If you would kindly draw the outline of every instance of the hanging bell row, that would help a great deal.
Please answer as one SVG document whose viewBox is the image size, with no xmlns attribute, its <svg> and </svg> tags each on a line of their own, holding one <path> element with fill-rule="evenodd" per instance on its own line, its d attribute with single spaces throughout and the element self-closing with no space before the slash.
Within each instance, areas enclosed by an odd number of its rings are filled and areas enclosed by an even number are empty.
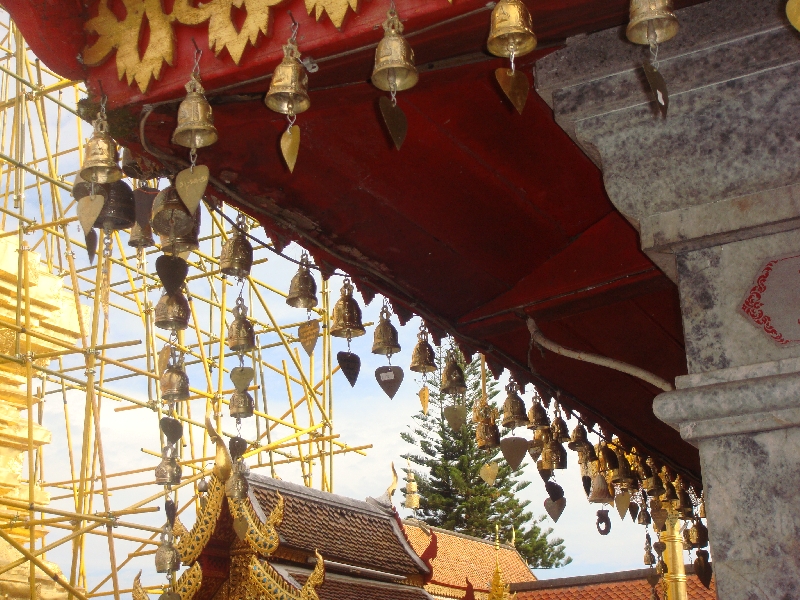
<svg viewBox="0 0 800 600">
<path fill-rule="evenodd" d="M 223 246 L 220 257 L 220 270 L 223 275 L 234 277 L 241 280 L 249 276 L 253 263 L 253 247 L 246 235 L 247 229 L 246 218 L 243 213 L 239 213 L 237 217 L 237 222 L 235 227 L 231 236 Z"/>
<path fill-rule="evenodd" d="M 296 308 L 312 309 L 318 305 L 317 290 L 317 285 L 310 271 L 309 259 L 308 254 L 304 251 L 301 256 L 300 263 L 298 270 L 292 279 L 286 301 L 289 306 Z"/>
<path fill-rule="evenodd" d="M 362 323 L 362 315 L 360 307 L 353 297 L 353 287 L 349 278 L 345 278 L 341 291 L 341 296 L 334 307 L 330 332 L 331 336 L 351 339 L 365 334 L 366 330 Z"/>
</svg>

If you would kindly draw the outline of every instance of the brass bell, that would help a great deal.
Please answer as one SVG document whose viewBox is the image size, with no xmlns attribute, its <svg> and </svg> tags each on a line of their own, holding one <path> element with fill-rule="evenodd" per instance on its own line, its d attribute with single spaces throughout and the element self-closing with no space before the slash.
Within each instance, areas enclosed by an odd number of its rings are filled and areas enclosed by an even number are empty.
<svg viewBox="0 0 800 600">
<path fill-rule="evenodd" d="M 602 473 L 597 473 L 592 480 L 591 490 L 589 496 L 589 502 L 592 503 L 609 504 L 613 502 L 614 498 L 609 489 L 608 483 Z"/>
<path fill-rule="evenodd" d="M 138 217 L 136 221 L 131 228 L 128 245 L 135 248 L 143 248 L 150 247 L 155 245 L 152 229 L 150 225 L 149 218 L 153 202 L 159 191 L 155 188 L 147 186 L 142 186 L 133 190 L 135 210 L 137 216 L 142 210 L 147 212 L 148 218 L 144 218 Z"/>
<path fill-rule="evenodd" d="M 151 226 L 155 233 L 166 238 L 173 236 L 184 236 L 190 233 L 195 225 L 195 219 L 180 198 L 174 186 L 170 185 L 161 191 L 156 197 L 153 203 L 151 219 Z M 199 214 L 199 209 L 195 214 Z"/>
<path fill-rule="evenodd" d="M 180 290 L 172 294 L 166 294 L 162 295 L 157 304 L 154 311 L 154 322 L 155 326 L 162 329 L 175 331 L 188 329 L 191 312 L 187 298 Z"/>
<path fill-rule="evenodd" d="M 655 462 L 652 458 L 648 458 L 640 469 L 640 477 L 642 481 L 642 487 L 647 494 L 652 497 L 658 497 L 664 494 L 665 490 L 662 479 L 659 475 L 659 471 Z"/>
<path fill-rule="evenodd" d="M 592 446 L 588 439 L 588 435 L 584 426 L 579 423 L 572 432 L 572 435 L 568 444 L 569 449 L 575 451 L 581 455 L 587 455 Z"/>
<path fill-rule="evenodd" d="M 673 505 L 673 508 L 681 518 L 686 519 L 692 517 L 694 510 L 690 495 L 686 490 L 683 484 L 681 477 L 678 475 L 675 480 L 674 487 L 676 492 L 677 498 Z"/>
<path fill-rule="evenodd" d="M 266 106 L 276 112 L 288 115 L 296 115 L 310 109 L 310 99 L 308 95 L 308 74 L 300 59 L 300 55 L 293 35 L 283 47 L 284 57 L 282 61 L 276 68 L 273 74 L 269 90 L 265 99 Z"/>
<path fill-rule="evenodd" d="M 414 62 L 414 54 L 413 50 L 403 36 L 403 26 L 394 9 L 390 9 L 387 13 L 387 19 L 383 22 L 384 36 L 376 48 L 374 68 L 371 78 L 372 84 L 380 90 L 394 92 L 410 89 L 418 82 L 418 74 Z"/>
<path fill-rule="evenodd" d="M 517 393 L 518 387 L 516 383 L 512 380 L 506 387 L 507 395 L 503 408 L 503 415 L 502 426 L 513 429 L 519 426 L 525 426 L 529 423 L 526 414 L 524 402 Z"/>
<path fill-rule="evenodd" d="M 602 441 L 597 448 L 597 452 L 599 463 L 599 467 L 600 471 L 605 472 L 614 471 L 619 469 L 619 461 L 617 456 L 611 448 L 609 448 L 606 442 Z"/>
<path fill-rule="evenodd" d="M 644 559 L 643 561 L 646 566 L 654 566 L 656 563 L 656 558 L 652 551 L 651 540 L 649 533 L 646 533 L 646 541 L 644 551 Z"/>
<path fill-rule="evenodd" d="M 673 11 L 673 0 L 630 0 L 630 19 L 626 31 L 627 38 L 633 43 L 645 45 L 652 43 L 663 43 L 676 35 L 679 28 L 679 23 Z"/>
<path fill-rule="evenodd" d="M 568 426 L 565 421 L 558 412 L 552 423 L 551 428 L 551 435 L 557 442 L 562 443 L 570 442 L 571 438 L 569 434 Z"/>
<path fill-rule="evenodd" d="M 553 439 L 550 439 L 545 442 L 542 452 L 542 463 L 548 468 L 552 470 L 567 469 L 567 456 L 566 451 L 562 444 Z"/>
<path fill-rule="evenodd" d="M 135 204 L 133 191 L 129 184 L 122 180 L 108 184 L 108 195 L 93 227 L 106 231 L 116 231 L 130 228 L 135 222 Z"/>
<path fill-rule="evenodd" d="M 374 331 L 374 340 L 372 350 L 372 354 L 377 354 L 390 356 L 401 351 L 401 346 L 399 345 L 397 329 L 393 325 L 390 320 L 390 313 L 387 305 L 385 303 L 381 310 L 379 322 Z"/>
<path fill-rule="evenodd" d="M 435 361 L 435 354 L 431 345 L 428 341 L 428 334 L 424 323 L 420 326 L 420 330 L 417 335 L 418 341 L 413 350 L 410 371 L 421 373 L 428 373 L 435 372 L 438 368 Z"/>
<path fill-rule="evenodd" d="M 172 486 L 180 484 L 182 474 L 182 468 L 178 463 L 175 454 L 175 447 L 168 445 L 162 448 L 162 461 L 155 469 L 155 483 L 161 485 Z"/>
<path fill-rule="evenodd" d="M 145 229 L 141 227 L 138 223 L 134 223 L 131 229 L 128 244 L 130 247 L 139 248 L 145 248 L 154 246 L 155 242 L 152 235 L 152 231 L 149 226 Z"/>
<path fill-rule="evenodd" d="M 545 444 L 550 438 L 550 432 L 548 428 L 534 431 L 534 437 L 529 448 L 529 453 L 533 460 L 537 460 L 542 454 Z"/>
<path fill-rule="evenodd" d="M 160 378 L 160 386 L 162 399 L 169 403 L 185 400 L 190 397 L 189 383 L 189 379 L 185 371 L 181 365 L 175 365 L 166 368 Z"/>
<path fill-rule="evenodd" d="M 172 543 L 173 537 L 170 526 L 166 524 L 161 534 L 161 542 L 158 547 L 155 554 L 156 573 L 166 573 L 175 572 L 180 569 L 181 562 L 179 553 Z"/>
<path fill-rule="evenodd" d="M 647 526 L 653 521 L 645 505 L 643 505 L 637 517 L 637 524 L 643 525 Z"/>
<path fill-rule="evenodd" d="M 442 379 L 440 389 L 443 394 L 454 395 L 462 394 L 467 391 L 467 387 L 462 369 L 456 360 L 455 355 L 451 352 L 442 374 Z"/>
<path fill-rule="evenodd" d="M 533 30 L 531 15 L 522 0 L 500 0 L 493 9 L 491 17 L 491 25 L 487 45 L 489 52 L 495 56 L 504 57 L 514 56 L 518 57 L 528 54 L 536 48 L 537 40 Z"/>
<path fill-rule="evenodd" d="M 244 304 L 244 301 L 240 295 L 236 302 L 236 306 L 232 309 L 234 319 L 228 329 L 226 342 L 229 348 L 232 352 L 245 353 L 255 349 L 256 345 L 254 327 L 247 317 L 247 308 Z"/>
<path fill-rule="evenodd" d="M 251 394 L 245 390 L 235 390 L 231 398 L 229 404 L 230 416 L 237 419 L 253 417 L 254 412 L 254 400 Z"/>
<path fill-rule="evenodd" d="M 218 134 L 213 122 L 213 113 L 212 108 L 203 94 L 204 90 L 196 73 L 192 73 L 190 80 L 185 86 L 187 95 L 178 107 L 177 126 L 172 136 L 172 143 L 180 146 L 195 149 L 213 145 L 218 139 Z"/>
<path fill-rule="evenodd" d="M 617 465 L 616 469 L 612 468 L 609 471 L 608 476 L 612 484 L 619 484 L 627 488 L 629 488 L 634 482 L 628 460 L 622 447 L 616 444 L 614 450 L 617 460 Z"/>
<path fill-rule="evenodd" d="M 483 422 L 476 425 L 476 441 L 478 449 L 485 450 L 496 448 L 500 446 L 500 432 L 498 426 L 494 423 L 491 422 L 487 423 Z"/>
<path fill-rule="evenodd" d="M 221 273 L 227 276 L 234 277 L 240 280 L 249 276 L 253 262 L 253 246 L 244 234 L 237 227 L 222 248 L 219 264 Z M 244 224 L 244 219 L 240 219 L 240 224 Z"/>
<path fill-rule="evenodd" d="M 160 235 L 159 239 L 162 252 L 167 254 L 178 255 L 199 249 L 199 242 L 201 223 L 201 211 L 199 208 L 195 212 L 193 219 L 193 226 L 186 234 L 173 236 L 167 235 Z"/>
<path fill-rule="evenodd" d="M 334 306 L 332 319 L 333 323 L 330 330 L 330 335 L 336 337 L 349 338 L 358 337 L 365 334 L 366 330 L 362 323 L 362 315 L 360 307 L 353 297 L 353 287 L 349 278 L 345 278 L 341 291 L 341 297 Z"/>
<path fill-rule="evenodd" d="M 307 253 L 303 252 L 301 256 L 300 265 L 297 272 L 291 280 L 289 291 L 286 300 L 287 304 L 295 308 L 301 308 L 310 309 L 318 306 L 317 289 L 317 285 L 310 271 L 309 265 L 309 261 Z"/>
<path fill-rule="evenodd" d="M 692 528 L 685 531 L 688 535 L 688 540 L 693 548 L 702 548 L 708 545 L 709 539 L 709 532 L 705 525 L 698 519 L 696 519 L 693 524 Z"/>
<path fill-rule="evenodd" d="M 108 133 L 108 124 L 105 118 L 105 111 L 104 106 L 93 123 L 94 129 L 93 134 L 86 144 L 84 150 L 84 160 L 80 175 L 85 181 L 97 184 L 110 183 L 120 180 L 123 174 L 118 164 L 119 156 L 117 144 Z"/>
<path fill-rule="evenodd" d="M 665 492 L 661 498 L 662 502 L 673 502 L 678 500 L 678 496 L 676 492 L 675 488 L 672 482 L 666 481 L 664 483 Z"/>
<path fill-rule="evenodd" d="M 132 153 L 128 148 L 123 148 L 122 152 L 121 167 L 123 174 L 130 178 L 140 180 L 145 178 L 141 168 Z"/>
<path fill-rule="evenodd" d="M 542 403 L 535 398 L 528 412 L 528 429 L 541 430 L 547 429 L 549 432 L 550 424 L 550 420 Z"/>
<path fill-rule="evenodd" d="M 247 472 L 247 465 L 240 459 L 233 464 L 231 475 L 225 485 L 225 493 L 228 498 L 234 500 L 242 500 L 248 497 L 249 484 L 245 476 Z"/>
</svg>

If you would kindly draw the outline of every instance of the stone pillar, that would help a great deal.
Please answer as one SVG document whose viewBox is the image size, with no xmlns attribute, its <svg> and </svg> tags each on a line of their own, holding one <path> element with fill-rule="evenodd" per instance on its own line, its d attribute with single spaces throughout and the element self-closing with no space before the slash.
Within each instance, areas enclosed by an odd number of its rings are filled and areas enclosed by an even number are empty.
<svg viewBox="0 0 800 600">
<path fill-rule="evenodd" d="M 676 282 L 680 295 L 689 375 L 677 379 L 675 391 L 659 395 L 653 411 L 699 449 L 718 596 L 722 600 L 788 600 L 800 596 L 800 223 L 800 35 L 785 21 L 784 0 L 715 0 L 677 12 L 682 27 L 677 37 L 660 47 L 660 68 L 670 92 L 669 116 L 661 118 L 650 99 L 641 65 L 649 49 L 628 44 L 621 28 L 569 40 L 566 47 L 536 62 L 536 90 L 552 106 L 557 121 L 602 170 L 610 200 L 639 231 L 643 250 Z"/>
</svg>

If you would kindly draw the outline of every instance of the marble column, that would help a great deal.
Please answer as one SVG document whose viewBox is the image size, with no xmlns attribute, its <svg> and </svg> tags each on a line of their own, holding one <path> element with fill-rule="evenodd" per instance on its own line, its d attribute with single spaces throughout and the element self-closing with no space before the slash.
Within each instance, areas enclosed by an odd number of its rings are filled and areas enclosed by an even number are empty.
<svg viewBox="0 0 800 600">
<path fill-rule="evenodd" d="M 671 95 L 668 116 L 662 119 L 652 102 L 640 64 L 650 51 L 626 42 L 623 28 L 568 40 L 566 47 L 538 61 L 535 68 L 536 91 L 552 106 L 557 122 L 602 170 L 608 195 L 619 211 L 638 229 L 643 250 L 679 286 L 689 375 L 677 379 L 675 391 L 659 395 L 653 411 L 699 449 L 718 596 L 722 600 L 786 600 L 800 598 L 800 232 L 800 34 L 786 22 L 783 0 L 715 0 L 676 12 L 682 26 L 676 38 L 660 46 L 660 68 Z"/>
</svg>

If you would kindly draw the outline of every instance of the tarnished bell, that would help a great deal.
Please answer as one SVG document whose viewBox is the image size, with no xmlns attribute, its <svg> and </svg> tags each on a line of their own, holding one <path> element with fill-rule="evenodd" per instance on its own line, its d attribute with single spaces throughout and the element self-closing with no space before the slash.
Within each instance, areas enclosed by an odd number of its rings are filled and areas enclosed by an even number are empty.
<svg viewBox="0 0 800 600">
<path fill-rule="evenodd" d="M 154 323 L 156 327 L 167 330 L 183 330 L 188 329 L 191 313 L 187 298 L 181 291 L 170 294 L 164 294 L 159 300 L 155 308 L 154 315 Z"/>
<path fill-rule="evenodd" d="M 187 235 L 195 225 L 193 216 L 180 198 L 174 186 L 172 184 L 159 192 L 153 203 L 151 218 L 151 225 L 154 232 L 159 235 L 165 237 Z"/>
<path fill-rule="evenodd" d="M 571 440 L 567 424 L 560 414 L 557 414 L 551 425 L 551 430 L 553 439 L 560 443 L 566 443 Z"/>
<path fill-rule="evenodd" d="M 121 167 L 122 172 L 127 176 L 133 179 L 146 179 L 136 159 L 128 148 L 123 148 L 122 152 Z"/>
<path fill-rule="evenodd" d="M 673 11 L 673 0 L 630 0 L 630 20 L 626 30 L 627 37 L 632 43 L 647 45 L 651 43 L 663 43 L 676 35 L 679 28 L 679 23 Z"/>
<path fill-rule="evenodd" d="M 133 190 L 127 182 L 120 180 L 108 185 L 108 194 L 101 211 L 94 223 L 94 227 L 103 230 L 110 230 L 117 231 L 130 228 L 135 222 L 135 204 Z"/>
<path fill-rule="evenodd" d="M 234 500 L 242 500 L 246 498 L 249 490 L 249 484 L 245 476 L 245 473 L 247 468 L 242 460 L 237 460 L 233 466 L 231 475 L 225 485 L 225 493 L 228 498 Z"/>
<path fill-rule="evenodd" d="M 155 484 L 172 486 L 180 484 L 182 474 L 182 468 L 179 464 L 175 455 L 175 450 L 173 446 L 164 446 L 162 449 L 162 460 L 155 469 Z"/>
<path fill-rule="evenodd" d="M 303 253 L 297 273 L 292 277 L 289 290 L 286 300 L 287 304 L 295 308 L 311 309 L 318 305 L 317 290 L 317 285 L 310 271 L 308 257 L 305 253 Z"/>
<path fill-rule="evenodd" d="M 241 297 L 237 299 L 236 305 L 232 311 L 234 315 L 234 319 L 228 329 L 226 342 L 229 348 L 233 352 L 251 352 L 256 346 L 254 327 L 247 317 L 247 310 Z"/>
<path fill-rule="evenodd" d="M 254 400 L 251 394 L 245 390 L 240 391 L 235 390 L 230 400 L 229 407 L 231 417 L 239 419 L 252 417 L 254 413 Z"/>
<path fill-rule="evenodd" d="M 489 52 L 495 56 L 506 57 L 514 56 L 518 57 L 528 54 L 536 48 L 537 40 L 533 30 L 531 15 L 522 0 L 500 0 L 493 9 L 491 17 L 491 25 L 487 45 Z"/>
<path fill-rule="evenodd" d="M 549 432 L 550 420 L 544 407 L 541 402 L 534 400 L 531 407 L 528 412 L 528 418 L 529 422 L 528 429 L 543 430 L 547 429 Z"/>
<path fill-rule="evenodd" d="M 608 483 L 605 478 L 600 472 L 593 477 L 588 501 L 591 503 L 609 504 L 615 499 L 609 490 Z"/>
<path fill-rule="evenodd" d="M 665 492 L 662 479 L 659 475 L 657 465 L 650 457 L 644 463 L 640 463 L 639 470 L 640 479 L 642 480 L 642 488 L 650 497 L 657 497 L 663 495 Z"/>
<path fill-rule="evenodd" d="M 247 277 L 250 273 L 253 262 L 253 249 L 252 245 L 245 235 L 244 236 L 237 228 L 233 234 L 227 241 L 222 248 L 220 259 L 220 270 L 224 275 L 241 279 Z"/>
<path fill-rule="evenodd" d="M 75 200 L 79 200 L 92 194 L 92 184 L 84 180 L 78 172 L 75 177 L 72 190 L 72 195 Z M 107 196 L 107 189 L 103 186 L 96 184 L 94 187 L 94 193 L 102 195 L 105 197 Z"/>
<path fill-rule="evenodd" d="M 455 356 L 451 355 L 448 360 L 443 371 L 440 391 L 445 394 L 452 395 L 462 394 L 466 392 L 467 388 L 463 371 L 456 361 Z"/>
<path fill-rule="evenodd" d="M 146 229 L 141 227 L 138 223 L 134 223 L 131 229 L 128 244 L 130 247 L 139 248 L 145 248 L 154 246 L 155 242 L 153 237 L 151 228 L 148 226 Z"/>
<path fill-rule="evenodd" d="M 568 443 L 568 447 L 572 450 L 580 454 L 588 454 L 592 448 L 592 446 L 588 439 L 587 431 L 582 424 L 578 424 L 573 431 L 570 441 Z"/>
<path fill-rule="evenodd" d="M 310 108 L 310 99 L 308 95 L 308 74 L 303 64 L 299 59 L 300 55 L 294 42 L 291 38 L 288 43 L 283 46 L 284 56 L 282 61 L 276 68 L 273 74 L 269 90 L 265 99 L 266 106 L 272 110 L 281 114 L 294 115 L 302 113 Z"/>
<path fill-rule="evenodd" d="M 617 444 L 614 451 L 617 458 L 617 468 L 609 470 L 609 478 L 612 484 L 620 484 L 624 486 L 630 486 L 634 481 L 631 472 L 630 465 L 623 449 Z"/>
<path fill-rule="evenodd" d="M 563 469 L 567 469 L 567 458 L 566 451 L 562 445 L 553 439 L 549 439 L 544 444 L 542 452 L 542 465 L 546 468 L 553 470 Z"/>
<path fill-rule="evenodd" d="M 399 345 L 397 329 L 393 325 L 390 320 L 390 313 L 385 305 L 381 310 L 379 322 L 375 329 L 373 346 L 371 350 L 373 354 L 386 355 L 390 356 L 401 351 L 401 346 Z"/>
<path fill-rule="evenodd" d="M 162 252 L 167 254 L 178 255 L 186 252 L 190 252 L 198 249 L 201 224 L 201 215 L 202 211 L 198 208 L 195 212 L 193 219 L 193 226 L 186 234 L 172 236 L 168 235 L 160 235 L 159 240 Z"/>
<path fill-rule="evenodd" d="M 413 350 L 410 371 L 421 373 L 429 373 L 434 372 L 438 369 L 435 360 L 435 354 L 433 349 L 427 338 L 427 333 L 421 330 L 418 334 L 418 341 Z"/>
<path fill-rule="evenodd" d="M 353 287 L 349 280 L 346 278 L 341 290 L 341 296 L 334 307 L 330 335 L 336 337 L 349 338 L 358 337 L 365 334 L 366 330 L 362 323 L 362 315 L 360 307 L 353 297 Z"/>
<path fill-rule="evenodd" d="M 379 89 L 385 91 L 400 91 L 412 88 L 418 82 L 418 74 L 414 62 L 414 51 L 402 35 L 403 26 L 394 10 L 390 10 L 387 14 L 387 18 L 383 25 L 385 31 L 384 36 L 376 48 L 374 68 L 370 81 Z"/>
<path fill-rule="evenodd" d="M 203 94 L 203 89 L 196 74 L 193 73 L 190 80 L 186 85 L 187 95 L 181 103 L 178 110 L 177 126 L 172 136 L 172 143 L 178 145 L 189 148 L 200 148 L 212 145 L 218 140 L 218 134 L 213 122 L 213 113 L 212 108 Z"/>
<path fill-rule="evenodd" d="M 478 449 L 492 449 L 500 446 L 500 434 L 498 426 L 494 423 L 478 423 L 476 426 L 476 440 Z"/>
<path fill-rule="evenodd" d="M 94 123 L 94 131 L 92 136 L 85 145 L 83 167 L 80 172 L 80 176 L 87 182 L 101 183 L 111 183 L 121 179 L 123 174 L 118 164 L 119 156 L 117 144 L 108 133 L 108 125 L 104 117 L 99 117 Z"/>
<path fill-rule="evenodd" d="M 525 426 L 529 423 L 526 414 L 524 402 L 517 393 L 517 387 L 516 383 L 512 381 L 506 388 L 507 393 L 507 397 L 504 403 L 503 410 L 503 417 L 502 424 L 504 427 L 513 428 Z"/>
<path fill-rule="evenodd" d="M 176 365 L 166 368 L 160 378 L 160 383 L 161 395 L 163 400 L 171 403 L 176 401 L 187 400 L 190 396 L 189 383 L 189 379 L 185 371 L 181 365 Z"/>
<path fill-rule="evenodd" d="M 169 526 L 165 525 L 164 529 L 161 534 L 161 541 L 155 554 L 155 563 L 157 573 L 165 573 L 174 572 L 180 569 L 181 562 L 179 553 L 172 543 L 172 535 L 169 530 Z"/>
</svg>

